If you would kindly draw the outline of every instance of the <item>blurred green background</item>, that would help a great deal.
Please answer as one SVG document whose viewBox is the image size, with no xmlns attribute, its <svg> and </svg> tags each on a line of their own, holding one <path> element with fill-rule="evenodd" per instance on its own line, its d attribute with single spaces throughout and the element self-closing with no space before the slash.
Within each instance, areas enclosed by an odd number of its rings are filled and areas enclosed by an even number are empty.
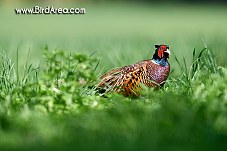
<svg viewBox="0 0 227 151">
<path fill-rule="evenodd" d="M 227 34 L 227 20 L 225 19 L 227 14 L 227 8 L 225 4 L 220 1 L 212 2 L 202 1 L 191 3 L 188 1 L 131 1 L 94 1 L 90 0 L 84 1 L 17 1 L 7 1 L 1 0 L 0 15 L 1 20 L 0 29 L 0 51 L 6 51 L 14 57 L 17 49 L 19 50 L 19 55 L 22 65 L 29 48 L 31 52 L 29 56 L 31 62 L 36 65 L 40 65 L 42 50 L 47 44 L 50 49 L 60 49 L 72 51 L 82 52 L 90 54 L 96 52 L 95 56 L 100 58 L 101 60 L 98 72 L 102 72 L 114 67 L 131 64 L 141 60 L 151 58 L 153 54 L 155 44 L 169 44 L 171 49 L 179 59 L 185 57 L 187 61 L 191 61 L 191 55 L 194 48 L 201 50 L 206 45 L 214 52 L 218 58 L 218 64 L 223 65 L 227 64 L 225 57 L 227 54 L 227 46 L 226 42 Z M 17 8 L 31 8 L 37 5 L 44 7 L 48 6 L 63 7 L 81 7 L 86 8 L 86 14 L 82 15 L 16 15 L 14 9 Z M 170 60 L 172 67 L 177 67 L 172 56 Z"/>
</svg>

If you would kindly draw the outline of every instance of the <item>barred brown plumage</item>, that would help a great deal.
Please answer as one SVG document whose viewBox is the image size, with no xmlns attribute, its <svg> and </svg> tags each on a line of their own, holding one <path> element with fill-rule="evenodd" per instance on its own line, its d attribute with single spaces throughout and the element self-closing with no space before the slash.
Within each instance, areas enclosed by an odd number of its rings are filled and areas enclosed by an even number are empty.
<svg viewBox="0 0 227 151">
<path fill-rule="evenodd" d="M 122 93 L 127 96 L 134 95 L 139 95 L 139 90 L 141 90 L 141 84 L 142 84 L 148 87 L 153 87 L 156 89 L 164 85 L 167 78 L 169 74 L 170 68 L 170 66 L 167 59 L 168 59 L 170 54 L 169 47 L 170 46 L 164 45 L 155 45 L 156 49 L 152 59 L 148 60 L 141 61 L 135 64 L 118 68 L 111 70 L 100 77 L 100 81 L 97 85 L 97 88 L 100 89 L 104 90 L 104 92 L 108 92 L 113 91 L 117 92 Z"/>
</svg>

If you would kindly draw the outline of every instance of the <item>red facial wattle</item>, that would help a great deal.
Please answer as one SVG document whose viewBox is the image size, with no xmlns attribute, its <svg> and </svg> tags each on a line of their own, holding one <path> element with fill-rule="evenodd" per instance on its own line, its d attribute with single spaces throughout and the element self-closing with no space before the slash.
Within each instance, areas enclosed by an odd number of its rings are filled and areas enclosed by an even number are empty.
<svg viewBox="0 0 227 151">
<path fill-rule="evenodd" d="M 162 49 L 161 51 L 159 48 L 158 53 L 159 58 L 163 58 L 164 57 L 164 53 Z"/>
</svg>

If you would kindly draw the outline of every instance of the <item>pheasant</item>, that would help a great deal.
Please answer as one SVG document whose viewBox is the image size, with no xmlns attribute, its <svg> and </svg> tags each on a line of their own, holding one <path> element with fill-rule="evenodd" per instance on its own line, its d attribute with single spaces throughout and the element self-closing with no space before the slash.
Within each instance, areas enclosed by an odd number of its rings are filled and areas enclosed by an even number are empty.
<svg viewBox="0 0 227 151">
<path fill-rule="evenodd" d="M 148 87 L 154 87 L 154 89 L 158 89 L 158 88 L 163 86 L 165 83 L 168 77 L 170 70 L 170 65 L 168 61 L 170 54 L 169 46 L 167 45 L 155 45 L 155 52 L 152 59 L 141 61 L 136 63 L 132 65 L 122 67 L 111 70 L 100 77 L 100 81 L 97 85 L 97 88 L 100 89 L 106 93 L 107 92 L 113 91 L 117 92 L 122 93 L 126 96 L 134 96 L 132 95 L 140 96 L 139 92 L 142 88 L 141 89 L 141 85 L 144 85 Z"/>
</svg>

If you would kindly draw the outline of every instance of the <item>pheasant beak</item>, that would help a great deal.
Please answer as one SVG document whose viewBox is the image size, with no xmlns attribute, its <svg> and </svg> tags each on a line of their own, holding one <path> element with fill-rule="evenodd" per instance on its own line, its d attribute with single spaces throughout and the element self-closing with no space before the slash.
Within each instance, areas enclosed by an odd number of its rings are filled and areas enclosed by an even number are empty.
<svg viewBox="0 0 227 151">
<path fill-rule="evenodd" d="M 168 53 L 168 59 L 170 55 L 171 54 L 169 49 L 165 49 L 167 50 L 164 52 Z"/>
</svg>

